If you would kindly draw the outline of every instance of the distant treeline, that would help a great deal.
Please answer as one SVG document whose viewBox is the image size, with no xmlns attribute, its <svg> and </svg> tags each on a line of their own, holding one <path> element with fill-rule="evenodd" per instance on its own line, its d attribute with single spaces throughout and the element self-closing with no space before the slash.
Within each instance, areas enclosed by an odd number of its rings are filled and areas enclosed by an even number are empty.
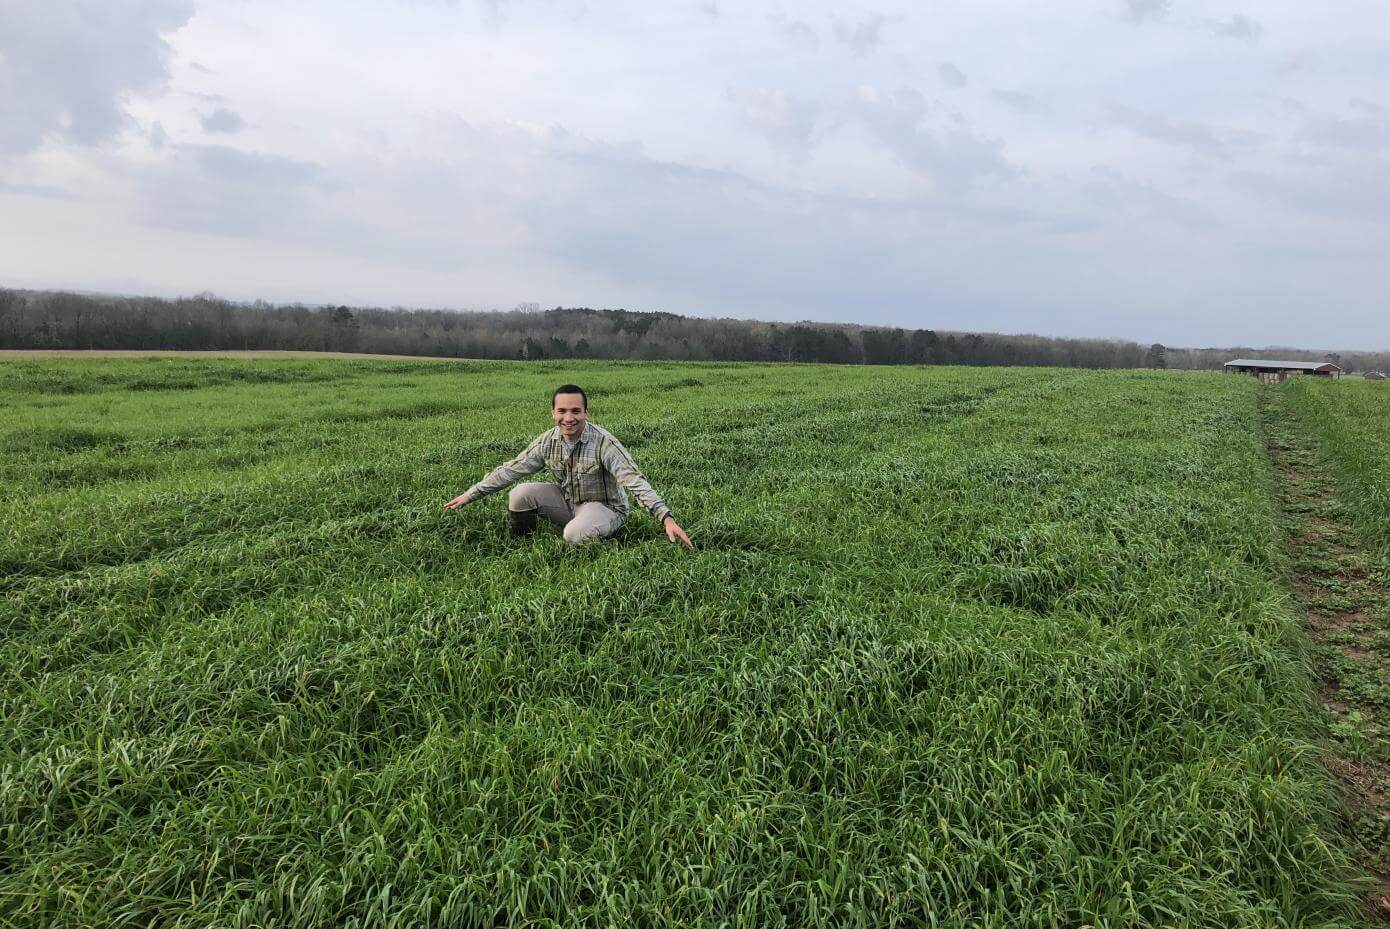
<svg viewBox="0 0 1390 929">
<path fill-rule="evenodd" d="M 170 299 L 0 289 L 0 349 L 309 350 L 500 359 L 720 360 L 890 364 L 1029 365 L 1095 368 L 1151 368 L 1216 369 L 1233 357 L 1276 354 L 1291 360 L 1334 360 L 1349 370 L 1390 369 L 1390 353 L 1327 353 L 1309 350 L 1232 348 L 1188 349 L 1113 340 L 974 333 L 817 323 L 790 323 L 682 317 L 671 313 L 560 307 L 544 311 L 531 304 L 506 312 L 463 312 L 430 310 L 233 303 L 210 294 Z"/>
</svg>

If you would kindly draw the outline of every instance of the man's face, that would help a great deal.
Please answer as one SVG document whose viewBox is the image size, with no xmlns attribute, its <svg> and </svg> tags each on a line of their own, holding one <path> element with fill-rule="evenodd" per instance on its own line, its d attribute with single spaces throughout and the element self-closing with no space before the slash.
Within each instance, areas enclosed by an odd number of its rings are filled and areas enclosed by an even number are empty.
<svg viewBox="0 0 1390 929">
<path fill-rule="evenodd" d="M 554 397 L 552 412 L 552 417 L 564 437 L 570 441 L 576 441 L 582 432 L 587 420 L 587 409 L 582 395 L 575 393 L 561 393 Z"/>
</svg>

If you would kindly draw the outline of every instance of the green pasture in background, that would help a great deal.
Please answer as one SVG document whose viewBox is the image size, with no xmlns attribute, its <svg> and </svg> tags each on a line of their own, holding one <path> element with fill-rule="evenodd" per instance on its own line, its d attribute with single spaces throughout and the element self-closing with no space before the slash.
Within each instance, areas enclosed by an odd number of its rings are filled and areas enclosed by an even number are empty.
<svg viewBox="0 0 1390 929">
<path fill-rule="evenodd" d="M 177 360 L 0 363 L 0 923 L 55 926 L 1206 926 L 1210 928 L 1354 925 L 1331 783 L 1318 764 L 1305 638 L 1287 598 L 1253 379 L 1210 374 L 892 367 Z M 685 552 L 638 511 L 611 542 L 575 550 L 551 532 L 509 540 L 500 496 L 450 513 L 441 506 L 547 426 L 549 390 L 569 380 L 591 390 L 592 418 L 624 441 L 698 546 Z"/>
</svg>

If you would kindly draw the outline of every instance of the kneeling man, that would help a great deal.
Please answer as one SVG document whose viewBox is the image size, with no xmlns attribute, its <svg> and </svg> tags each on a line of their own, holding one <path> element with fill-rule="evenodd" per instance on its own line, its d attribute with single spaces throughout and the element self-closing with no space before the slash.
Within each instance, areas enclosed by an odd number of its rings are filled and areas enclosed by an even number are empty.
<svg viewBox="0 0 1390 929">
<path fill-rule="evenodd" d="M 565 540 L 576 544 L 607 538 L 619 528 L 629 512 L 628 491 L 662 524 L 671 542 L 678 539 L 688 548 L 693 547 L 688 537 L 673 518 L 669 508 L 646 480 L 620 442 L 600 426 L 588 421 L 587 395 L 579 386 L 569 384 L 559 387 L 552 396 L 552 418 L 556 426 L 540 435 L 513 459 L 493 470 L 481 481 L 444 505 L 453 510 L 504 488 L 519 479 L 548 467 L 556 483 L 523 483 L 509 493 L 509 516 L 513 533 L 521 536 L 534 530 L 537 514 L 562 527 Z"/>
</svg>

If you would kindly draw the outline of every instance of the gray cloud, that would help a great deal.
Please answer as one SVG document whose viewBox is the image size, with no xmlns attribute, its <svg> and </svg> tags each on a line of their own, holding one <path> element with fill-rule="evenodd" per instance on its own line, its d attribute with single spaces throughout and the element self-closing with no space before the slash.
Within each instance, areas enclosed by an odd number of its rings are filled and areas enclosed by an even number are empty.
<svg viewBox="0 0 1390 929">
<path fill-rule="evenodd" d="M 1214 33 L 1220 37 L 1253 41 L 1258 39 L 1263 33 L 1263 26 L 1257 21 L 1244 15 L 1236 14 L 1228 20 L 1216 23 L 1214 27 Z"/>
<path fill-rule="evenodd" d="M 1171 223 L 1189 231 L 1206 231 L 1218 225 L 1218 221 L 1210 211 L 1190 200 L 1169 194 L 1140 179 L 1127 176 L 1107 166 L 1094 166 L 1082 187 L 1083 192 L 1097 204 L 1129 225 L 1157 221 Z"/>
<path fill-rule="evenodd" d="M 1390 180 L 1377 163 L 1343 165 L 1338 171 L 1246 171 L 1234 173 L 1232 179 L 1237 186 L 1269 202 L 1315 217 L 1332 220 L 1351 220 L 1382 225 L 1390 224 Z"/>
<path fill-rule="evenodd" d="M 1290 54 L 1281 58 L 1275 67 L 1275 71 L 1282 76 L 1298 73 L 1307 70 L 1311 63 L 1311 59 L 1307 56 L 1299 54 Z"/>
<path fill-rule="evenodd" d="M 836 38 L 860 56 L 869 56 L 882 42 L 881 31 L 883 26 L 889 22 L 888 18 L 880 14 L 872 13 L 857 23 L 850 23 L 837 17 L 833 21 L 833 31 Z"/>
<path fill-rule="evenodd" d="M 938 74 L 944 83 L 954 88 L 960 88 L 966 86 L 968 79 L 967 75 L 951 62 L 943 62 L 937 67 Z"/>
<path fill-rule="evenodd" d="M 1171 6 L 1172 0 L 1124 0 L 1124 9 L 1125 17 L 1132 22 L 1140 22 L 1151 19 L 1158 19 L 1166 15 Z"/>
<path fill-rule="evenodd" d="M 1189 148 L 1194 151 L 1208 156 L 1223 157 L 1226 153 L 1226 148 L 1209 127 L 1193 122 L 1179 123 L 1157 114 L 1143 112 L 1122 106 L 1111 106 L 1110 117 L 1115 124 L 1124 127 L 1145 138 L 1173 145 Z"/>
<path fill-rule="evenodd" d="M 17 183 L 11 183 L 0 181 L 0 194 L 20 195 L 46 199 L 66 200 L 71 198 L 71 194 L 60 188 L 44 185 Z"/>
<path fill-rule="evenodd" d="M 235 133 L 241 130 L 245 124 L 243 118 L 237 113 L 225 107 L 220 107 L 209 113 L 201 116 L 200 120 L 203 130 L 212 133 Z"/>
<path fill-rule="evenodd" d="M 241 184 L 265 184 L 269 186 L 319 186 L 325 183 L 324 170 L 315 163 L 276 155 L 243 151 L 221 145 L 190 145 L 182 147 L 206 178 Z"/>
<path fill-rule="evenodd" d="M 729 91 L 728 96 L 745 122 L 756 129 L 778 148 L 802 154 L 809 149 L 812 135 L 815 129 L 819 108 L 814 102 L 789 96 L 782 91 L 763 88 L 743 88 Z"/>
<path fill-rule="evenodd" d="M 1058 221 L 1023 210 L 978 207 L 959 199 L 882 199 L 830 194 L 766 184 L 733 171 L 711 170 L 655 160 L 619 147 L 553 136 L 530 147 L 527 157 L 541 159 L 526 170 L 545 179 L 527 194 L 528 226 L 547 253 L 569 265 L 601 271 L 616 280 L 631 278 L 631 268 L 642 268 L 643 284 L 662 306 L 696 293 L 705 313 L 795 313 L 799 319 L 863 301 L 915 302 L 956 259 L 956 245 Z M 711 291 L 708 281 L 727 282 Z"/>
<path fill-rule="evenodd" d="M 521 295 L 615 305 L 679 308 L 691 312 L 835 317 L 835 306 L 871 299 L 901 302 L 908 291 L 946 276 L 952 244 L 1058 224 L 1058 219 L 1014 207 L 984 206 L 959 198 L 851 195 L 769 183 L 734 170 L 712 169 L 654 159 L 632 146 L 598 141 L 555 127 L 542 131 L 450 120 L 436 137 L 439 145 L 428 157 L 339 167 L 359 180 L 351 197 L 310 190 L 285 228 L 288 235 L 369 257 L 375 265 L 476 280 L 466 288 L 477 293 L 478 281 L 515 279 Z M 940 240 L 949 248 L 922 257 L 923 244 Z"/>
<path fill-rule="evenodd" d="M 944 115 L 933 109 L 918 91 L 905 86 L 888 95 L 871 94 L 861 98 L 857 104 L 859 114 L 875 136 L 891 150 L 906 167 L 918 174 L 930 178 L 944 194 L 961 194 L 985 178 L 1005 179 L 1018 174 L 1017 169 L 1003 156 L 1003 143 L 975 135 L 956 118 L 945 114 L 942 127 L 930 125 L 931 117 Z"/>
<path fill-rule="evenodd" d="M 479 0 L 485 14 L 485 21 L 492 27 L 498 27 L 506 22 L 506 9 L 510 0 Z"/>
<path fill-rule="evenodd" d="M 271 154 L 247 152 L 220 145 L 181 145 L 165 147 L 168 155 L 159 162 L 135 168 L 137 201 L 140 221 L 150 225 L 184 230 L 231 235 L 257 235 L 282 230 L 310 195 L 332 188 L 324 170 L 315 163 Z"/>
<path fill-rule="evenodd" d="M 21 154 L 36 149 L 51 137 L 90 147 L 113 137 L 130 124 L 122 99 L 127 93 L 155 91 L 168 79 L 169 48 L 162 36 L 186 24 L 193 12 L 191 0 L 135 0 L 119 4 L 95 4 L 72 0 L 47 0 L 43 3 L 0 3 L 0 62 L 15 90 L 0 95 L 0 153 Z"/>
<path fill-rule="evenodd" d="M 994 98 L 1023 113 L 1036 113 L 1040 108 L 1040 102 L 1033 96 L 1023 92 L 995 89 L 990 93 Z"/>
<path fill-rule="evenodd" d="M 1350 107 L 1363 113 L 1377 115 L 1387 113 L 1386 107 L 1380 105 L 1360 98 L 1353 97 L 1349 101 Z"/>
<path fill-rule="evenodd" d="M 1362 116 L 1348 117 L 1326 114 L 1315 115 L 1307 119 L 1297 135 L 1297 140 L 1314 147 L 1375 153 L 1390 150 L 1390 116 L 1382 109 L 1361 109 Z"/>
<path fill-rule="evenodd" d="M 813 48 L 819 46 L 819 37 L 815 29 L 805 22 L 800 20 L 787 20 L 779 14 L 773 17 L 772 21 L 779 34 L 794 44 L 802 44 Z"/>
</svg>

